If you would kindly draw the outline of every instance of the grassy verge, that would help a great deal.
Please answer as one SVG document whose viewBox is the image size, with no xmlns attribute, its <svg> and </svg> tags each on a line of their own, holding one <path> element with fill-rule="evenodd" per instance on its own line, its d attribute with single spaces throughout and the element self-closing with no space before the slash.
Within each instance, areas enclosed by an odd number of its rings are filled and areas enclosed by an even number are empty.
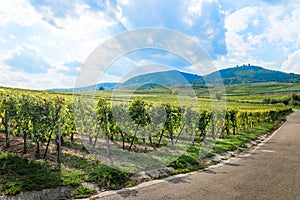
<svg viewBox="0 0 300 200">
<path fill-rule="evenodd" d="M 245 148 L 247 143 L 256 139 L 260 136 L 272 131 L 277 128 L 282 121 L 285 121 L 285 118 L 282 118 L 276 122 L 259 124 L 250 129 L 245 131 L 241 131 L 235 135 L 225 136 L 225 138 L 216 140 L 214 145 L 210 151 L 204 152 L 200 144 L 195 144 L 195 146 L 191 146 L 184 155 L 180 156 L 177 160 L 169 165 L 175 169 L 171 173 L 173 174 L 185 173 L 205 168 L 208 165 L 200 158 L 207 158 L 212 157 L 218 154 L 225 153 L 225 152 L 237 150 L 239 148 Z"/>
</svg>

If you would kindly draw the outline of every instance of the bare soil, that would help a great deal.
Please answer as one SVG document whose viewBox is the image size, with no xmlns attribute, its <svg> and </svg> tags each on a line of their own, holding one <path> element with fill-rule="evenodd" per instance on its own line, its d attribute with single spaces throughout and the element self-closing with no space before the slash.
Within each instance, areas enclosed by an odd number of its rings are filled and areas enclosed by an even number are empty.
<svg viewBox="0 0 300 200">
<path fill-rule="evenodd" d="M 30 159 L 34 160 L 38 159 L 35 156 L 36 149 L 36 145 L 37 144 L 33 143 L 27 146 L 27 154 L 23 154 L 23 138 L 21 137 L 16 136 L 12 135 L 10 137 L 10 147 L 6 149 L 5 134 L 6 133 L 0 132 L 0 151 L 8 152 L 11 153 L 19 155 Z M 87 151 L 75 149 L 71 147 L 63 146 L 62 147 L 62 153 L 63 161 L 66 155 L 65 154 L 87 155 L 88 153 Z M 46 160 L 52 162 L 56 162 L 57 158 L 56 145 L 50 142 L 48 150 L 46 157 Z M 42 159 L 45 152 L 47 143 L 43 144 L 40 144 L 41 156 L 39 159 Z M 29 139 L 26 140 L 29 141 Z"/>
</svg>

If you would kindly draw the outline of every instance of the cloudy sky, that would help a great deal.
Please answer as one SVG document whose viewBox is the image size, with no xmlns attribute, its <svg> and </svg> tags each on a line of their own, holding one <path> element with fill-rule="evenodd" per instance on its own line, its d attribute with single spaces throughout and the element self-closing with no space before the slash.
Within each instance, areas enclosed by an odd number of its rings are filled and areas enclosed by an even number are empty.
<svg viewBox="0 0 300 200">
<path fill-rule="evenodd" d="M 43 89 L 74 86 L 78 73 L 88 57 L 99 45 L 111 38 L 125 32 L 147 27 L 158 27 L 176 31 L 186 35 L 203 47 L 210 57 L 217 68 L 226 68 L 249 63 L 271 69 L 289 72 L 300 73 L 300 31 L 300 2 L 295 0 L 196 0 L 62 0 L 58 1 L 50 0 L 3 0 L 0 4 L 0 85 L 4 86 L 37 89 Z M 134 52 L 116 59 L 101 81 L 119 81 L 129 71 L 137 66 L 155 63 L 188 72 L 193 72 L 189 63 L 169 52 L 149 49 Z"/>
</svg>

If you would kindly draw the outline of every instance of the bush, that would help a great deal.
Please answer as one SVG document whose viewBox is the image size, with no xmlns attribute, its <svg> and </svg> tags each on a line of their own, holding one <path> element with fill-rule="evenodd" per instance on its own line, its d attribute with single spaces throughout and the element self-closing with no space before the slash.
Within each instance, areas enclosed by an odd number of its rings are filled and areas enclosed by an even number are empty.
<svg viewBox="0 0 300 200">
<path fill-rule="evenodd" d="M 83 198 L 87 198 L 96 193 L 96 190 L 86 187 L 80 187 L 78 188 L 77 188 L 71 192 L 71 197 L 75 198 L 76 199 Z"/>
<path fill-rule="evenodd" d="M 55 167 L 48 166 L 41 162 L 28 160 L 28 159 L 11 154 L 0 153 L 0 166 L 3 168 L 0 171 L 1 180 L 0 178 L 0 192 L 9 195 L 14 195 L 19 193 L 22 191 L 41 190 L 47 188 L 51 188 L 56 187 L 63 184 L 62 183 L 59 168 Z"/>
<path fill-rule="evenodd" d="M 16 184 L 18 183 L 12 182 L 7 182 L 4 184 L 4 188 L 3 189 L 5 194 L 8 195 L 13 195 L 17 194 L 21 192 L 21 188 L 20 185 Z"/>
<path fill-rule="evenodd" d="M 198 162 L 194 157 L 186 155 L 181 155 L 178 159 L 170 164 L 170 166 L 174 168 L 175 169 L 181 169 L 189 167 L 192 165 L 196 166 L 197 164 L 198 166 Z"/>
<path fill-rule="evenodd" d="M 107 189 L 119 189 L 123 187 L 128 179 L 128 174 L 106 166 L 102 166 L 99 168 L 97 168 L 92 171 L 88 172 L 89 174 L 89 178 L 86 180 L 92 182 L 96 182 L 99 186 L 100 188 Z"/>
</svg>

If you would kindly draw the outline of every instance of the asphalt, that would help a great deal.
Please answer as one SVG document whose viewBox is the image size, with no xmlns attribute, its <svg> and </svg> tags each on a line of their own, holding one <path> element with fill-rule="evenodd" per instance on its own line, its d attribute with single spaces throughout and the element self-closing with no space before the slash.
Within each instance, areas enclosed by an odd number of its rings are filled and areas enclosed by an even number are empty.
<svg viewBox="0 0 300 200">
<path fill-rule="evenodd" d="M 193 200 L 252 200 L 300 200 L 300 111 L 295 111 L 281 127 L 262 144 L 248 152 L 232 158 L 223 163 L 205 170 L 177 177 L 173 177 L 163 180 L 152 181 L 139 186 L 114 192 L 103 193 L 101 198 L 98 197 L 94 199 L 109 199 L 113 200 L 124 199 L 155 200 L 157 199 L 162 200 L 172 199 L 176 200 L 180 199 Z"/>
</svg>

